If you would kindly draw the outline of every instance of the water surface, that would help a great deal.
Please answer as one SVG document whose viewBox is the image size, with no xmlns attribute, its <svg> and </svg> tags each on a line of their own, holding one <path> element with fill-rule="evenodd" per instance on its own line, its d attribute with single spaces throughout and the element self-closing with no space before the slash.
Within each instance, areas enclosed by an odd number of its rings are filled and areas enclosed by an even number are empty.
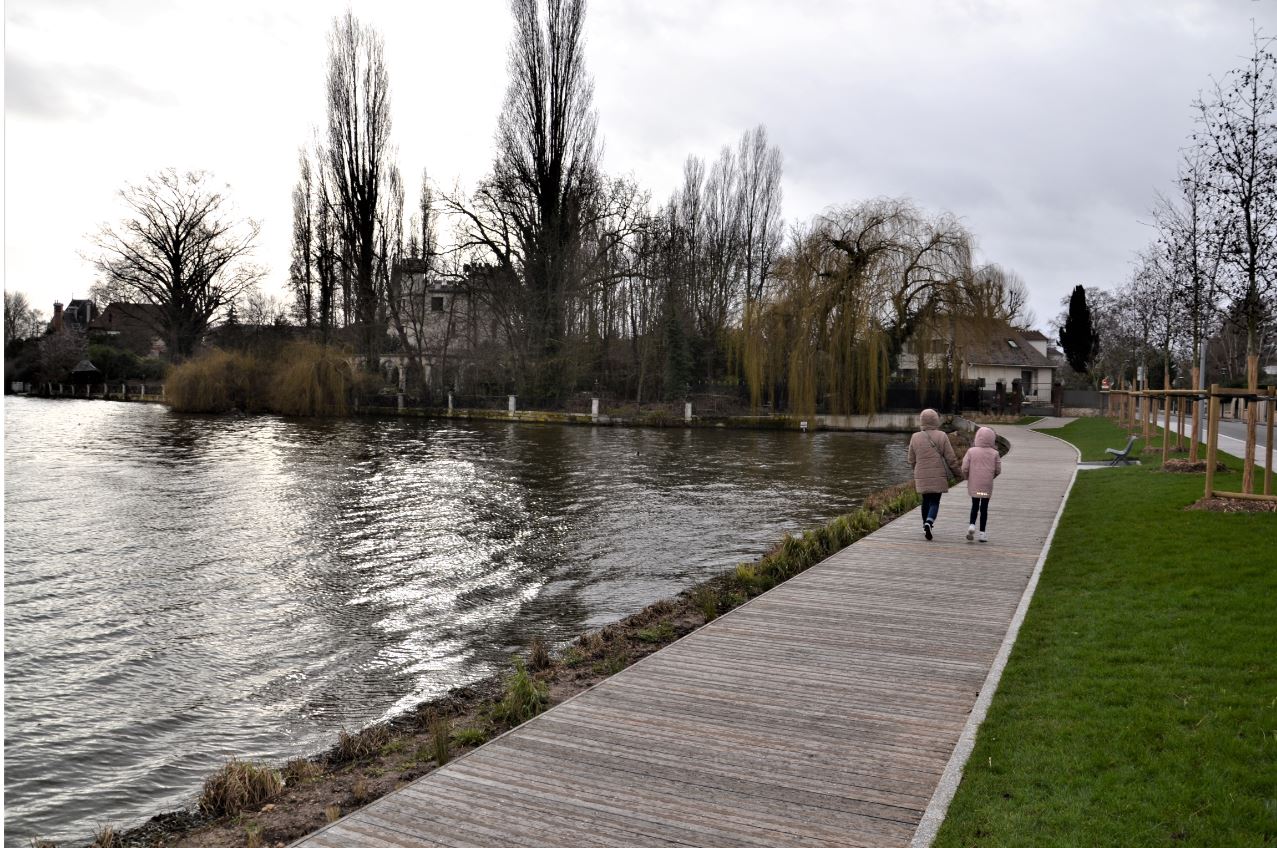
<svg viewBox="0 0 1277 848">
<path fill-rule="evenodd" d="M 385 419 L 323 421 L 178 415 L 158 405 L 6 397 L 4 438 L 5 844 L 27 846 L 30 836 L 85 840 L 98 824 L 129 825 L 192 800 L 204 777 L 232 756 L 277 761 L 330 746 L 341 726 L 353 729 L 491 673 L 536 637 L 558 642 L 622 617 L 769 548 L 784 532 L 808 527 L 853 507 L 866 493 L 906 478 L 905 437 L 877 434 L 631 429 Z"/>
</svg>

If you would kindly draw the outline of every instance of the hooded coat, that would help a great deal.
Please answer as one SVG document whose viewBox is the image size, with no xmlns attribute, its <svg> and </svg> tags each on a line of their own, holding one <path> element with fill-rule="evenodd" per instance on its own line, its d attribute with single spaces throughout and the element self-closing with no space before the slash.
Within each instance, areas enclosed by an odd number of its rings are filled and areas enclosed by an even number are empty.
<svg viewBox="0 0 1277 848">
<path fill-rule="evenodd" d="M 920 494 L 943 493 L 949 491 L 949 477 L 961 477 L 961 468 L 951 444 L 945 433 L 939 429 L 940 419 L 936 410 L 926 409 L 920 414 L 920 431 L 912 435 L 908 448 L 908 461 L 913 468 L 915 487 Z"/>
<path fill-rule="evenodd" d="M 996 447 L 994 431 L 987 427 L 980 427 L 977 431 L 973 440 L 973 445 L 969 448 L 962 461 L 962 470 L 967 479 L 968 492 L 971 497 L 991 497 L 993 490 L 993 480 L 1001 471 L 1001 459 Z"/>
</svg>

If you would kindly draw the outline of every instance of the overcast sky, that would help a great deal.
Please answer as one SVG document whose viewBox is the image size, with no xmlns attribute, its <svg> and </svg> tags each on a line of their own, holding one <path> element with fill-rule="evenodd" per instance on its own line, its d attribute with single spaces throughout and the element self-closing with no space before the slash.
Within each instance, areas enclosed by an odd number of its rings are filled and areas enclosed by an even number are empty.
<svg viewBox="0 0 1277 848">
<path fill-rule="evenodd" d="M 1253 20 L 1269 34 L 1277 30 L 1277 0 L 1006 0 L 676 0 L 594 0 L 587 16 L 587 46 L 608 172 L 632 174 L 661 203 L 674 188 L 688 153 L 708 158 L 761 122 L 784 153 L 785 218 L 808 219 L 828 207 L 882 195 L 909 197 L 924 209 L 954 213 L 976 234 L 982 260 L 999 262 L 1023 276 L 1042 330 L 1075 284 L 1111 288 L 1127 278 L 1133 253 L 1149 241 L 1148 214 L 1157 190 L 1168 191 L 1193 122 L 1192 99 L 1248 52 Z M 53 300 L 85 296 L 94 280 L 87 237 L 104 222 L 121 217 L 117 189 L 160 168 L 206 169 L 230 185 L 237 210 L 264 223 L 256 258 L 270 269 L 264 289 L 281 297 L 290 253 L 290 192 L 297 178 L 297 151 L 323 119 L 327 33 L 346 0 L 5 0 L 5 289 L 25 292 L 47 315 Z M 353 12 L 383 34 L 391 80 L 393 135 L 411 198 L 425 168 L 440 185 L 470 187 L 490 168 L 493 134 L 505 87 L 509 16 L 504 0 L 354 1 Z"/>
</svg>

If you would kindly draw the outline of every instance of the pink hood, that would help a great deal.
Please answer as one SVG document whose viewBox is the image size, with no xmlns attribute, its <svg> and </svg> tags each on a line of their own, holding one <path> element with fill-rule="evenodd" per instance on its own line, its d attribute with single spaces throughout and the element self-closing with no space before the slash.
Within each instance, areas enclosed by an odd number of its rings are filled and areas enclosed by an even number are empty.
<svg viewBox="0 0 1277 848">
<path fill-rule="evenodd" d="M 1001 473 L 1001 459 L 996 447 L 996 435 L 991 428 L 980 427 L 975 435 L 972 446 L 965 455 L 962 462 L 963 473 L 967 480 L 968 492 L 971 497 L 985 497 L 993 495 L 993 479 Z"/>
</svg>

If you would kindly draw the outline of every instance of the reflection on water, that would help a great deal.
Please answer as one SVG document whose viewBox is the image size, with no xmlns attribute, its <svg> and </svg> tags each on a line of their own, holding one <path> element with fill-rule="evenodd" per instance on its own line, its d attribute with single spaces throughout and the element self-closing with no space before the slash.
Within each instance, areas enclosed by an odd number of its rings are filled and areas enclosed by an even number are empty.
<svg viewBox="0 0 1277 848">
<path fill-rule="evenodd" d="M 279 760 L 331 745 L 339 728 L 359 726 L 496 670 L 535 636 L 556 642 L 624 616 L 765 549 L 785 531 L 810 526 L 850 507 L 865 493 L 906 478 L 904 438 L 886 435 L 600 428 L 402 420 L 309 421 L 181 416 L 159 406 L 5 398 L 5 843 L 26 845 L 30 836 L 85 838 L 99 822 L 126 823 L 190 800 L 206 774 L 233 756 Z"/>
</svg>

